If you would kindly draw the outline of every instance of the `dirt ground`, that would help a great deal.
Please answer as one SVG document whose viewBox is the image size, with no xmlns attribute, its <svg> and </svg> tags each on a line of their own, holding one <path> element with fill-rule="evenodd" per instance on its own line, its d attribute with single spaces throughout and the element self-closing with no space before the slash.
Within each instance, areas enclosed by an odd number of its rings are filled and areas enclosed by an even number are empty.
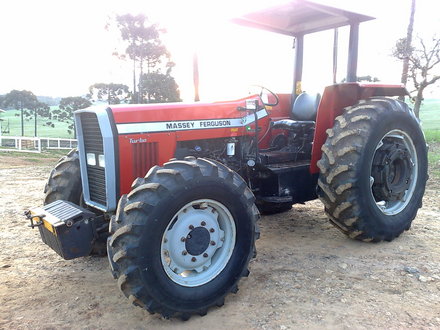
<svg viewBox="0 0 440 330">
<path fill-rule="evenodd" d="M 296 206 L 290 211 L 277 215 L 261 217 L 261 239 L 257 242 L 258 256 L 250 264 L 251 275 L 240 282 L 238 293 L 229 295 L 223 308 L 212 308 L 206 317 L 193 316 L 189 321 L 165 320 L 131 305 L 118 289 L 110 273 L 106 258 L 90 257 L 65 262 L 42 243 L 37 230 L 29 229 L 22 213 L 27 207 L 41 205 L 44 185 L 51 166 L 46 164 L 55 161 L 32 161 L 0 155 L 0 285 L 0 329 L 173 329 L 290 329 L 347 328 L 366 329 L 376 328 L 397 329 L 407 328 L 428 329 L 440 329 L 440 184 L 431 178 L 428 184 L 423 206 L 411 229 L 393 242 L 376 244 L 356 242 L 348 239 L 327 222 L 320 201 L 315 201 Z"/>
</svg>

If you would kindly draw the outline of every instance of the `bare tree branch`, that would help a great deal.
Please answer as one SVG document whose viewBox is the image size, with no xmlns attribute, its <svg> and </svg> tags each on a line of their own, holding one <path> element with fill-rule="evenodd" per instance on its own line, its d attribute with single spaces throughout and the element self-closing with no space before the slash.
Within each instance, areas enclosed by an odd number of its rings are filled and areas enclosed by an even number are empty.
<svg viewBox="0 0 440 330">
<path fill-rule="evenodd" d="M 418 115 L 420 106 L 423 99 L 424 89 L 440 80 L 440 76 L 438 71 L 432 72 L 440 66 L 440 38 L 434 35 L 431 42 L 427 42 L 419 36 L 415 45 L 412 45 L 410 49 L 404 47 L 406 43 L 405 38 L 397 40 L 393 53 L 393 56 L 401 60 L 407 58 L 409 63 L 408 72 L 408 78 L 412 80 L 415 90 L 413 93 L 415 93 L 414 99 L 415 103 L 414 107 L 414 111 L 418 117 Z"/>
</svg>

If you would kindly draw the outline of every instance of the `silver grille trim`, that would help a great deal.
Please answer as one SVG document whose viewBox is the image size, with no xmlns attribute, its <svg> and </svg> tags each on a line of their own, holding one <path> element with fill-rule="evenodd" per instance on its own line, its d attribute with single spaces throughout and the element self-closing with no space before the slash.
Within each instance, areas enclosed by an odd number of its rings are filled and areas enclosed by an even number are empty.
<svg viewBox="0 0 440 330">
<path fill-rule="evenodd" d="M 117 204 L 117 193 L 116 189 L 117 185 L 115 147 L 111 123 L 106 107 L 100 107 L 98 106 L 76 111 L 74 114 L 76 127 L 80 160 L 80 166 L 84 200 L 87 205 L 94 207 L 105 212 L 110 212 L 116 210 Z M 104 204 L 92 200 L 90 192 L 91 188 L 89 185 L 89 177 L 88 168 L 86 160 L 86 146 L 81 119 L 81 114 L 85 113 L 94 113 L 98 121 L 103 147 L 105 163 L 105 189 L 106 203 Z"/>
</svg>

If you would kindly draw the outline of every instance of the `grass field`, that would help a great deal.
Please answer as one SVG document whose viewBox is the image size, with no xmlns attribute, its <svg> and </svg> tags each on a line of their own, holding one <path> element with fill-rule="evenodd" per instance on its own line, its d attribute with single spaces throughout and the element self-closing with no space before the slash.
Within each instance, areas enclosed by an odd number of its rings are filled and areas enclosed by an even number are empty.
<svg viewBox="0 0 440 330">
<path fill-rule="evenodd" d="M 440 130 L 440 99 L 426 99 L 423 103 L 420 113 L 420 118 L 422 121 L 422 125 L 424 130 Z"/>
<path fill-rule="evenodd" d="M 38 117 L 37 126 L 37 135 L 40 137 L 70 138 L 73 138 L 73 131 L 71 135 L 67 132 L 69 124 L 67 123 L 61 122 L 54 120 L 50 120 L 55 124 L 54 128 L 48 126 L 42 125 L 48 120 Z M 4 120 L 1 123 L 3 132 L 9 123 L 9 133 L 4 133 L 2 135 L 17 136 L 21 136 L 21 119 L 19 110 L 10 110 L 0 114 L 0 119 Z M 32 118 L 29 120 L 25 120 L 24 125 L 24 130 L 25 136 L 34 136 L 34 119 Z"/>
</svg>

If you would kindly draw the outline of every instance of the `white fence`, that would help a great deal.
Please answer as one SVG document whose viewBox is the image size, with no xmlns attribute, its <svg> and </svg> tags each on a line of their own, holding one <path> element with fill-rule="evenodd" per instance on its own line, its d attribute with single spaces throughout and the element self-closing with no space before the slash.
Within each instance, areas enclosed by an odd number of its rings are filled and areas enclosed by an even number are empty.
<svg viewBox="0 0 440 330">
<path fill-rule="evenodd" d="M 77 140 L 75 139 L 54 138 L 32 137 L 3 136 L 0 136 L 0 151 L 10 151 L 29 152 L 33 152 L 40 153 L 44 149 L 71 149 L 77 147 Z"/>
</svg>

